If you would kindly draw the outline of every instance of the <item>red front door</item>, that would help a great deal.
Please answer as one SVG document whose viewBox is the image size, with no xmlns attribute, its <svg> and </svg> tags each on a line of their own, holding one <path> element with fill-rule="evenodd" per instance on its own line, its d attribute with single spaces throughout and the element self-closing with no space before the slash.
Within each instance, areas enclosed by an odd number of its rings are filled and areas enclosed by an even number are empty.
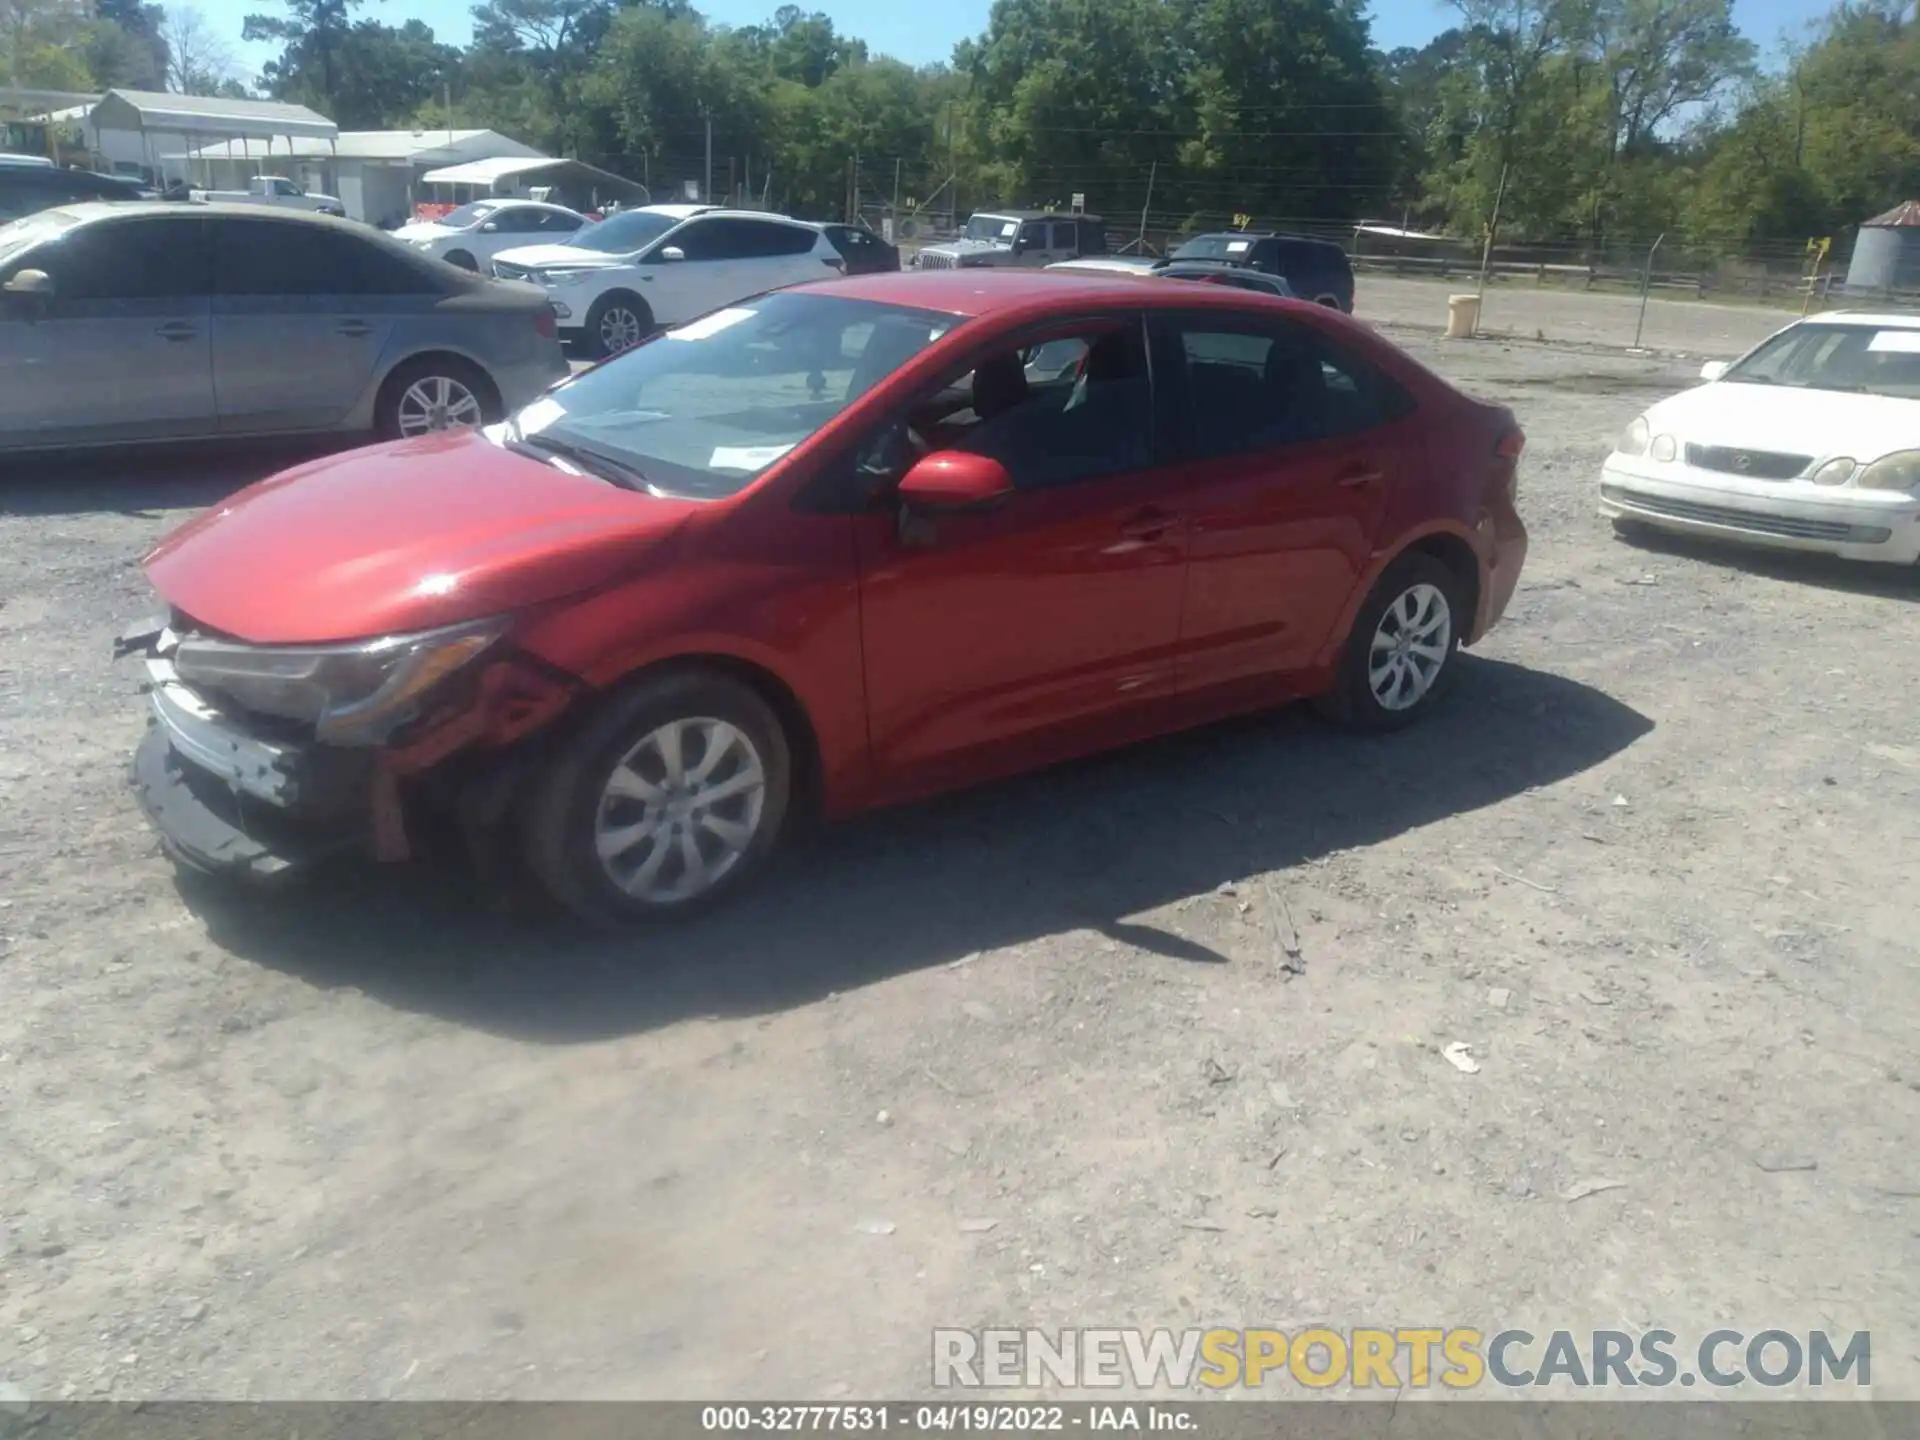
<svg viewBox="0 0 1920 1440">
<path fill-rule="evenodd" d="M 1127 711 L 1172 694 L 1185 573 L 1187 492 L 1183 473 L 1157 460 L 1145 353 L 1137 327 L 1123 336 L 1096 337 L 1084 372 L 1048 385 L 1037 371 L 1015 380 L 1003 358 L 977 367 L 975 408 L 940 436 L 940 446 L 991 453 L 1008 467 L 1015 492 L 994 510 L 916 522 L 905 536 L 893 512 L 858 519 L 863 647 L 871 748 L 882 783 L 934 762 L 1048 732 L 1085 732 L 1093 744 L 1104 722 L 1123 724 Z"/>
</svg>

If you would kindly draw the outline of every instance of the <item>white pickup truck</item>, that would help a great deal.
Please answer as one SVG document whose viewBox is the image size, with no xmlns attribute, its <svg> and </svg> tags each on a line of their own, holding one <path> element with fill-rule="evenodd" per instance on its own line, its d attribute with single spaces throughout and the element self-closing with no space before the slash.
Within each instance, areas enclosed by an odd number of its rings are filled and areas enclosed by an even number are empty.
<svg viewBox="0 0 1920 1440">
<path fill-rule="evenodd" d="M 192 191 L 193 197 L 211 202 L 252 203 L 307 210 L 337 216 L 344 216 L 345 212 L 341 201 L 335 197 L 306 191 L 289 179 L 275 176 L 257 176 L 250 180 L 246 191 Z"/>
</svg>

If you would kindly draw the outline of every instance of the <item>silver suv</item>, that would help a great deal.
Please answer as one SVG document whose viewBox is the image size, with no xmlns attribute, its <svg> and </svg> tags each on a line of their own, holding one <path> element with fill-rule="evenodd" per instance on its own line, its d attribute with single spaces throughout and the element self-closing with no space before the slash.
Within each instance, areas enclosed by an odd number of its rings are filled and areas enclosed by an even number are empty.
<svg viewBox="0 0 1920 1440">
<path fill-rule="evenodd" d="M 921 269 L 1027 266 L 1041 267 L 1062 261 L 1108 253 L 1103 221 L 1095 215 L 1043 211 L 978 212 L 970 217 L 960 238 L 921 249 L 914 263 Z"/>
</svg>

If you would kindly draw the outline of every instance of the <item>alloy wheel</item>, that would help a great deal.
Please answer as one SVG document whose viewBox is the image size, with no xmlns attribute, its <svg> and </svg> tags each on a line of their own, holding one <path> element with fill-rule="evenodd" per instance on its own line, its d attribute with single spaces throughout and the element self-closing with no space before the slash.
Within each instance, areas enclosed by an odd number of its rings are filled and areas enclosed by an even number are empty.
<svg viewBox="0 0 1920 1440">
<path fill-rule="evenodd" d="M 767 786 L 766 764 L 744 730 L 716 717 L 688 717 L 661 724 L 635 743 L 613 768 L 603 786 L 595 817 L 594 850 L 607 877 L 628 896 L 649 904 L 672 904 L 692 900 L 717 884 L 741 861 L 758 835 L 763 820 Z"/>
<path fill-rule="evenodd" d="M 628 307 L 615 305 L 602 313 L 598 334 L 603 348 L 609 355 L 636 346 L 643 337 L 639 317 Z"/>
<path fill-rule="evenodd" d="M 427 375 L 412 383 L 401 396 L 397 413 L 398 427 L 401 437 L 409 437 L 452 428 L 479 426 L 484 418 L 478 395 L 462 381 L 446 375 Z"/>
<path fill-rule="evenodd" d="M 1377 702 L 1388 711 L 1403 711 L 1411 708 L 1430 692 L 1450 654 L 1452 637 L 1450 605 L 1445 594 L 1432 583 L 1414 583 L 1386 608 L 1373 635 L 1368 660 L 1368 686 Z"/>
</svg>

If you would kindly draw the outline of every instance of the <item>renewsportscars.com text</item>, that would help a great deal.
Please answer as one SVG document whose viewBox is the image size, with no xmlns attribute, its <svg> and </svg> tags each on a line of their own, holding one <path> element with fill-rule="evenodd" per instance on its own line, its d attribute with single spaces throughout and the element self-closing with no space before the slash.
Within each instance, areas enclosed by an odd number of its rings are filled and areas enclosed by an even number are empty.
<svg viewBox="0 0 1920 1440">
<path fill-rule="evenodd" d="M 1511 1390 L 1697 1387 L 1722 1392 L 1741 1387 L 1846 1386 L 1863 1389 L 1871 1385 L 1871 1335 L 1865 1331 L 1715 1330 L 1687 1342 L 1668 1329 L 1529 1332 L 1515 1327 L 1491 1332 L 1465 1327 L 1308 1328 L 1292 1334 L 1272 1329 L 1190 1329 L 935 1330 L 932 1383 L 942 1389 L 1040 1388 L 1165 1390 L 1256 1388 L 1272 1384 L 1325 1388 L 1474 1390 L 1490 1384 Z"/>
</svg>

